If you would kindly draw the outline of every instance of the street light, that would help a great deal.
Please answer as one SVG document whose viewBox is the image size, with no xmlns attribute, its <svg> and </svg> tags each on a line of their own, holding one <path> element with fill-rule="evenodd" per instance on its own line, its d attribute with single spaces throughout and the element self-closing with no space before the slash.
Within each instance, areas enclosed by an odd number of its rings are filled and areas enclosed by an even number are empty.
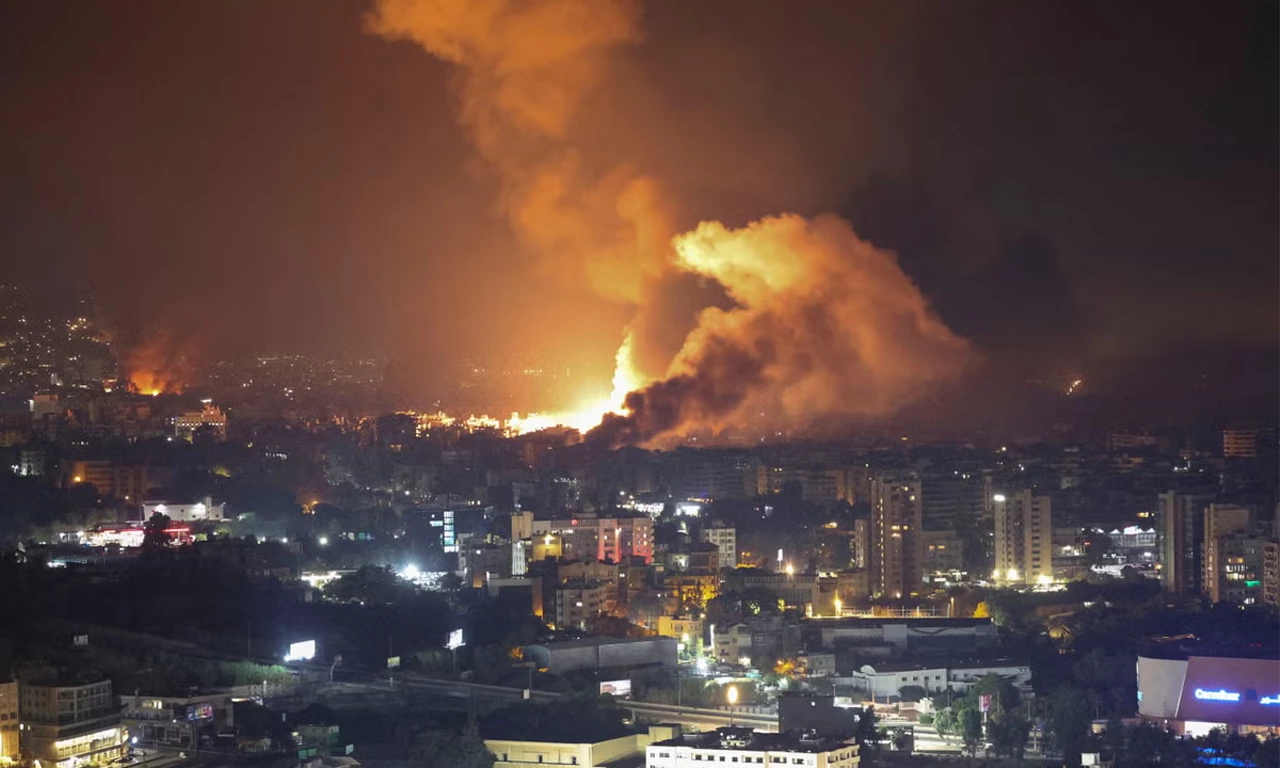
<svg viewBox="0 0 1280 768">
<path fill-rule="evenodd" d="M 738 692 L 736 686 L 729 686 L 726 691 L 726 699 L 729 707 L 730 719 L 730 725 L 734 725 L 734 708 L 738 701 Z"/>
</svg>

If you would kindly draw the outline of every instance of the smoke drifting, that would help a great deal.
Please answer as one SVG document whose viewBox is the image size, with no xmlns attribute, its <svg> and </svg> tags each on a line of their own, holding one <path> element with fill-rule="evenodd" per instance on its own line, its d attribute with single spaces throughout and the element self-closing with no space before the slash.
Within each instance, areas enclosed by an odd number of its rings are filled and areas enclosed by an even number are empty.
<svg viewBox="0 0 1280 768">
<path fill-rule="evenodd" d="M 615 444 L 735 428 L 758 432 L 783 424 L 793 428 L 826 416 L 883 417 L 962 369 L 969 346 L 943 326 L 892 256 L 859 239 L 846 222 L 830 215 L 809 220 L 793 215 L 766 218 L 738 231 L 713 221 L 678 236 L 660 184 L 633 166 L 628 148 L 599 135 L 590 137 L 592 146 L 608 145 L 620 163 L 601 172 L 589 167 L 575 137 L 574 115 L 589 96 L 607 83 L 615 56 L 641 40 L 638 6 L 627 0 L 380 0 L 368 24 L 384 38 L 413 40 L 434 55 L 457 66 L 460 117 L 479 155 L 502 180 L 499 207 L 546 270 L 630 309 L 632 319 L 617 360 L 615 387 L 624 384 L 626 415 L 609 415 L 593 437 Z M 664 293 L 689 273 L 718 283 L 736 306 L 704 309 L 673 359 L 654 362 L 649 350 L 671 348 L 659 313 Z"/>
<path fill-rule="evenodd" d="M 883 417 L 960 372 L 970 355 L 969 344 L 946 329 L 899 266 L 895 256 L 858 238 L 846 222 L 830 214 L 807 220 L 793 214 L 763 219 L 734 231 L 717 222 L 707 222 L 674 240 L 679 267 L 718 280 L 738 306 L 727 310 L 707 308 L 671 365 L 667 379 L 630 394 L 625 402 L 630 415 L 608 417 L 593 437 L 613 443 L 645 442 L 658 437 L 739 428 L 758 433 L 780 426 L 803 427 L 826 417 Z"/>
<path fill-rule="evenodd" d="M 124 377 L 138 393 L 150 395 L 180 393 L 194 380 L 193 371 L 195 363 L 190 354 L 193 347 L 171 328 L 160 328 L 149 333 L 138 343 L 130 346 L 121 354 Z"/>
<path fill-rule="evenodd" d="M 599 296 L 634 306 L 642 302 L 649 283 L 666 269 L 670 238 L 675 232 L 656 183 L 624 162 L 599 173 L 590 168 L 572 140 L 570 125 L 579 106 L 607 77 L 613 52 L 640 40 L 638 6 L 629 0 L 380 0 L 369 22 L 371 30 L 387 38 L 412 40 L 434 55 L 457 66 L 460 117 L 480 157 L 496 170 L 502 183 L 499 207 L 550 276 L 584 285 Z"/>
</svg>

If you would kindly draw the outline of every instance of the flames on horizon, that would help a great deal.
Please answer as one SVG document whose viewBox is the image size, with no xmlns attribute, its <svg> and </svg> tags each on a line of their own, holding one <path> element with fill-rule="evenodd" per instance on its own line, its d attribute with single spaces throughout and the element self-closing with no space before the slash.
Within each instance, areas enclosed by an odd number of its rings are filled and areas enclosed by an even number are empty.
<svg viewBox="0 0 1280 768">
<path fill-rule="evenodd" d="M 174 331 L 157 330 L 148 334 L 138 343 L 126 349 L 121 356 L 122 371 L 131 388 L 138 393 L 148 395 L 179 394 L 192 383 L 192 361 Z"/>
<path fill-rule="evenodd" d="M 677 231 L 661 182 L 635 169 L 626 147 L 614 147 L 617 165 L 599 172 L 589 170 L 570 128 L 580 104 L 607 81 L 613 59 L 642 38 L 638 3 L 630 0 L 380 0 L 368 20 L 371 31 L 393 40 L 410 40 L 458 69 L 459 118 L 479 156 L 494 170 L 500 182 L 499 208 L 546 271 L 627 308 L 632 316 L 617 356 L 612 393 L 573 412 L 513 417 L 515 431 L 527 432 L 562 424 L 590 432 L 590 438 L 613 446 L 732 429 L 762 432 L 782 426 L 800 427 L 831 417 L 875 418 L 887 416 L 960 373 L 971 356 L 969 344 L 945 327 L 892 255 L 860 239 L 846 221 L 829 214 L 810 219 L 790 214 L 764 218 L 737 230 L 711 220 L 684 234 Z M 718 283 L 735 306 L 704 308 L 673 359 L 656 361 L 641 352 L 654 347 L 644 335 L 661 303 L 653 299 L 666 277 L 685 272 Z"/>
</svg>

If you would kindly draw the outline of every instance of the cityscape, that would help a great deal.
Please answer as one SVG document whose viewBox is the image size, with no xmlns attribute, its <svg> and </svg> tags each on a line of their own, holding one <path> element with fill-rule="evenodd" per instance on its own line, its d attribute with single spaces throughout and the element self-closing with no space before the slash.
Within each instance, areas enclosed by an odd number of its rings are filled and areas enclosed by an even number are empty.
<svg viewBox="0 0 1280 768">
<path fill-rule="evenodd" d="M 105 8 L 22 0 L 0 9 L 0 186 L 10 203 L 0 220 L 0 768 L 699 768 L 706 765 L 922 768 L 1052 766 L 1280 768 L 1280 49 L 1276 3 L 886 3 L 663 3 L 650 0 L 344 0 L 250 4 L 133 2 Z"/>
</svg>

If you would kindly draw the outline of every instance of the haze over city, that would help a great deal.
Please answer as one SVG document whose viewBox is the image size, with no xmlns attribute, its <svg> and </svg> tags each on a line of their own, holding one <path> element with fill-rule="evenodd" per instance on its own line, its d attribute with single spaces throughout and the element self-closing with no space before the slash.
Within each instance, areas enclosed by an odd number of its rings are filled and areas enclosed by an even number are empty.
<svg viewBox="0 0 1280 768">
<path fill-rule="evenodd" d="M 0 577 L 0 694 L 0 767 L 503 768 L 544 764 L 687 768 L 705 762 L 858 765 L 1280 765 L 1280 389 L 1280 12 L 1275 2 L 808 0 L 272 0 L 268 2 L 15 0 L 0 6 Z"/>
</svg>

